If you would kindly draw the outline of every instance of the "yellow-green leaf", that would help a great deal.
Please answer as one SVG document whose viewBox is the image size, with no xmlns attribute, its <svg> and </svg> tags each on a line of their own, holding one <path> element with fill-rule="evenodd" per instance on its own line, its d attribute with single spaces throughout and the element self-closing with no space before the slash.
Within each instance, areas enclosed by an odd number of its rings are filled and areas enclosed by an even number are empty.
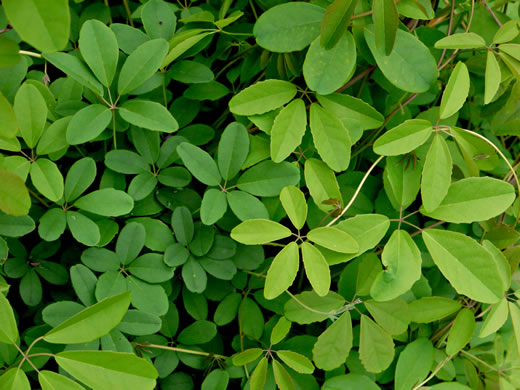
<svg viewBox="0 0 520 390">
<path fill-rule="evenodd" d="M 460 110 L 466 100 L 469 93 L 470 81 L 468 69 L 463 62 L 458 62 L 453 71 L 449 79 L 444 91 L 441 102 L 439 116 L 440 114 L 440 119 L 445 119 L 450 117 Z"/>
</svg>

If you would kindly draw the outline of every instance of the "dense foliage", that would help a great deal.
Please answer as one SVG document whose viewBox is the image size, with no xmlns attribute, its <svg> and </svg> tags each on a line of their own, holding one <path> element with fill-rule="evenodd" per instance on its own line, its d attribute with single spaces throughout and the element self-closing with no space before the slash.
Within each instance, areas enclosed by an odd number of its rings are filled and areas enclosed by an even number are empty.
<svg viewBox="0 0 520 390">
<path fill-rule="evenodd" d="M 399 390 L 520 389 L 520 249 L 518 181 L 520 158 L 520 37 L 518 3 L 505 1 L 351 0 L 220 0 L 167 2 L 162 0 L 1 0 L 0 23 L 0 390 L 138 389 L 327 389 Z"/>
</svg>

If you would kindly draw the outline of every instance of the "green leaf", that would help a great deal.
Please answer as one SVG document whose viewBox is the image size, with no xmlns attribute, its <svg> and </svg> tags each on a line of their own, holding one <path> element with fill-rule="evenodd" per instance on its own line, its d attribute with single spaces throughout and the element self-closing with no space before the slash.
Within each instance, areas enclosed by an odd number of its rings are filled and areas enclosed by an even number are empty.
<svg viewBox="0 0 520 390">
<path fill-rule="evenodd" d="M 508 300 L 504 297 L 498 303 L 494 304 L 489 312 L 486 317 L 480 329 L 479 337 L 484 338 L 494 333 L 500 329 L 508 319 Z"/>
<path fill-rule="evenodd" d="M 0 210 L 10 215 L 17 216 L 23 216 L 28 214 L 31 206 L 31 200 L 27 189 L 23 180 L 16 174 L 0 168 L 0 181 L 2 185 L 0 188 Z"/>
<path fill-rule="evenodd" d="M 17 91 L 14 101 L 14 110 L 19 127 L 20 134 L 29 148 L 34 148 L 43 133 L 46 122 L 48 110 L 47 105 L 43 97 L 39 91 L 34 85 L 28 84 L 23 84 Z"/>
<path fill-rule="evenodd" d="M 402 299 L 398 298 L 397 299 L 384 302 L 380 302 L 369 300 L 364 302 L 365 306 L 376 322 L 387 332 L 392 335 L 400 335 L 406 331 L 411 320 L 407 302 Z"/>
<path fill-rule="evenodd" d="M 305 104 L 302 99 L 295 99 L 281 110 L 274 120 L 271 130 L 270 152 L 272 160 L 277 163 L 281 162 L 291 155 L 301 142 L 306 130 L 307 124 L 307 117 L 305 108 Z"/>
<path fill-rule="evenodd" d="M 88 156 L 75 162 L 70 168 L 65 179 L 64 192 L 65 201 L 71 202 L 83 194 L 83 192 L 94 182 L 96 175 L 96 165 L 94 160 Z"/>
<path fill-rule="evenodd" d="M 79 198 L 74 204 L 75 207 L 96 214 L 107 216 L 119 216 L 127 214 L 134 208 L 134 201 L 129 195 L 122 191 L 111 188 L 105 188 L 90 193 Z"/>
<path fill-rule="evenodd" d="M 272 363 L 275 381 L 277 385 L 280 390 L 294 390 L 295 388 L 294 383 L 290 375 L 287 371 L 277 360 L 273 360 Z"/>
<path fill-rule="evenodd" d="M 384 189 L 393 207 L 397 210 L 401 208 L 404 210 L 414 202 L 420 189 L 421 171 L 418 167 L 414 167 L 414 164 L 408 164 L 399 157 L 388 157 L 386 160 L 386 165 L 383 174 Z"/>
<path fill-rule="evenodd" d="M 321 252 L 314 246 L 304 241 L 301 245 L 302 257 L 306 275 L 314 291 L 320 296 L 326 296 L 329 291 L 331 280 L 330 270 L 327 262 Z"/>
<path fill-rule="evenodd" d="M 67 127 L 66 136 L 67 144 L 74 145 L 85 143 L 94 139 L 100 135 L 108 126 L 112 118 L 112 113 L 106 106 L 99 104 L 91 104 L 80 110 L 74 114 Z"/>
<path fill-rule="evenodd" d="M 444 383 L 440 383 L 433 385 L 435 386 L 430 387 L 430 390 L 470 390 L 470 387 L 467 386 L 459 383 L 453 382 L 442 382 Z"/>
<path fill-rule="evenodd" d="M 95 305 L 88 307 L 52 329 L 43 336 L 44 340 L 50 343 L 65 344 L 77 344 L 89 342 L 108 334 L 113 328 L 117 326 L 127 311 L 130 304 L 131 296 L 130 292 L 127 292 L 105 299 Z"/>
<path fill-rule="evenodd" d="M 348 233 L 335 227 L 319 227 L 314 229 L 313 229 L 307 233 L 307 238 L 314 243 L 331 250 L 342 253 L 355 253 L 359 251 L 359 246 L 356 240 Z"/>
<path fill-rule="evenodd" d="M 42 387 L 42 390 L 82 390 L 83 388 L 81 385 L 74 381 L 63 375 L 58 374 L 54 372 L 45 370 L 41 370 L 38 374 L 38 378 L 39 382 Z"/>
<path fill-rule="evenodd" d="M 513 326 L 514 334 L 514 338 L 516 342 L 516 347 L 519 351 L 520 349 L 520 309 L 518 306 L 518 302 L 508 302 L 509 314 L 510 312 L 511 319 Z"/>
<path fill-rule="evenodd" d="M 517 21 L 511 20 L 502 25 L 495 34 L 493 39 L 493 43 L 497 44 L 509 42 L 513 40 L 517 37 L 520 32 L 519 30 Z"/>
<path fill-rule="evenodd" d="M 21 60 L 21 56 L 19 53 L 19 45 L 15 41 L 4 36 L 0 36 L 0 68 L 4 67 L 8 67 L 15 66 Z"/>
<path fill-rule="evenodd" d="M 304 356 L 298 353 L 291 351 L 279 350 L 275 352 L 279 358 L 286 364 L 291 368 L 297 372 L 303 374 L 312 374 L 314 371 L 314 367 L 311 361 Z"/>
<path fill-rule="evenodd" d="M 459 294 L 463 294 L 479 302 L 488 303 L 495 303 L 502 299 L 504 292 L 503 284 L 492 255 L 484 248 L 471 238 L 463 234 L 455 232 L 431 229 L 423 231 L 422 236 L 426 245 L 434 261 L 440 270 Z"/>
<path fill-rule="evenodd" d="M 18 124 L 15 112 L 11 104 L 0 91 L 0 115 L 2 118 L 2 126 L 0 129 L 0 137 L 7 138 L 13 138 L 17 135 L 18 129 Z M 23 103 L 20 107 L 20 110 L 24 111 L 25 107 L 25 98 L 24 96 Z M 31 89 L 29 90 L 31 97 L 34 91 Z M 22 119 L 25 120 L 25 118 Z"/>
<path fill-rule="evenodd" d="M 7 390 L 30 390 L 31 386 L 27 377 L 25 373 L 22 369 L 18 368 L 11 368 L 4 372 L 0 377 L 0 388 Z"/>
<path fill-rule="evenodd" d="M 168 40 L 172 38 L 175 32 L 177 19 L 171 7 L 165 2 L 161 0 L 152 0 L 147 2 L 142 9 L 141 16 L 145 31 L 152 39 L 161 38 Z"/>
<path fill-rule="evenodd" d="M 270 79 L 256 83 L 244 89 L 234 96 L 229 103 L 229 108 L 232 113 L 245 116 L 262 114 L 282 106 L 292 100 L 297 92 L 295 85 L 287 81 Z"/>
<path fill-rule="evenodd" d="M 313 103 L 310 109 L 310 127 L 314 143 L 319 154 L 323 161 L 332 169 L 337 172 L 346 170 L 349 165 L 350 159 L 351 140 L 347 131 L 339 119 L 317 104 Z"/>
<path fill-rule="evenodd" d="M 105 156 L 105 165 L 113 171 L 125 174 L 137 174 L 151 171 L 150 170 L 150 167 L 139 154 L 128 150 L 110 150 Z"/>
<path fill-rule="evenodd" d="M 232 358 L 232 361 L 235 366 L 241 366 L 245 365 L 254 361 L 263 354 L 263 350 L 260 348 L 250 348 L 241 352 L 234 354 Z"/>
<path fill-rule="evenodd" d="M 195 61 L 186 60 L 175 62 L 170 68 L 168 73 L 173 79 L 181 82 L 186 84 L 205 83 L 212 81 L 215 77 L 211 69 L 205 65 Z"/>
<path fill-rule="evenodd" d="M 343 365 L 346 361 L 353 344 L 353 338 L 351 316 L 347 310 L 335 321 L 319 336 L 314 345 L 312 352 L 314 361 L 317 367 L 326 371 L 331 371 Z"/>
<path fill-rule="evenodd" d="M 106 87 L 110 87 L 116 71 L 119 55 L 119 49 L 116 36 L 112 30 L 103 23 L 95 19 L 87 21 L 82 25 L 78 42 L 80 51 L 83 58 L 99 81 Z"/>
<path fill-rule="evenodd" d="M 268 160 L 260 163 L 249 169 L 241 175 L 237 182 L 238 189 L 251 193 L 252 195 L 269 197 L 272 196 L 278 196 L 283 188 L 289 185 L 295 185 L 299 183 L 300 177 L 299 169 L 294 164 L 287 162 L 283 162 L 278 164 Z"/>
<path fill-rule="evenodd" d="M 169 133 L 172 133 L 178 130 L 179 126 L 176 120 L 164 106 L 155 102 L 144 100 L 138 100 L 136 99 L 127 101 L 121 106 L 119 111 L 121 118 L 134 125 L 151 130 Z"/>
<path fill-rule="evenodd" d="M 11 24 L 21 38 L 32 46 L 41 51 L 47 53 L 59 51 L 64 49 L 69 39 L 70 25 L 71 21 L 68 0 L 47 1 L 43 2 L 35 0 L 7 0 L 2 2 L 3 8 Z"/>
<path fill-rule="evenodd" d="M 394 357 L 394 344 L 391 336 L 383 330 L 380 326 L 375 323 L 366 315 L 361 315 L 361 325 L 359 345 L 359 357 L 364 367 L 368 372 L 377 373 L 386 369 L 391 363 Z"/>
<path fill-rule="evenodd" d="M 498 61 L 496 57 L 492 51 L 488 51 L 487 56 L 485 74 L 485 83 L 484 104 L 490 103 L 494 98 L 500 86 L 502 78 L 500 67 Z"/>
<path fill-rule="evenodd" d="M 288 186 L 284 187 L 280 193 L 280 199 L 282 206 L 287 214 L 293 225 L 296 229 L 300 230 L 304 226 L 307 216 L 307 210 L 308 210 L 306 201 L 305 196 L 302 191 L 298 188 L 294 186 Z"/>
<path fill-rule="evenodd" d="M 320 33 L 320 26 L 325 10 L 317 5 L 301 2 L 291 2 L 274 6 L 262 14 L 255 24 L 253 32 L 257 42 L 261 47 L 270 51 L 283 53 L 302 50 L 312 42 Z M 291 15 L 291 18 L 287 19 L 287 15 Z"/>
<path fill-rule="evenodd" d="M 279 319 L 273 328 L 272 333 L 271 331 L 270 341 L 272 345 L 278 344 L 280 342 L 286 337 L 289 332 L 291 328 L 292 323 L 285 318 L 286 317 L 280 317 Z"/>
<path fill-rule="evenodd" d="M 414 150 L 426 142 L 432 133 L 432 125 L 428 120 L 418 119 L 412 119 L 406 121 L 390 130 L 384 134 L 375 141 L 373 146 L 374 152 L 380 155 L 391 156 L 395 156 L 408 153 Z"/>
<path fill-rule="evenodd" d="M 437 78 L 437 68 L 435 60 L 426 46 L 412 34 L 398 29 L 396 36 L 394 47 L 391 54 L 387 56 L 380 52 L 376 46 L 373 26 L 369 26 L 364 29 L 365 39 L 378 65 L 382 72 L 389 81 L 398 88 L 404 91 L 416 93 L 422 93 L 428 91 Z"/>
<path fill-rule="evenodd" d="M 433 364 L 434 350 L 432 342 L 429 339 L 421 337 L 406 345 L 406 346 L 399 356 L 396 367 L 395 378 L 395 390 L 412 390 L 416 384 L 422 382 L 427 376 Z"/>
<path fill-rule="evenodd" d="M 33 231 L 35 227 L 34 220 L 29 216 L 14 216 L 6 215 L 0 212 L 0 235 L 7 237 L 20 237 L 25 235 Z"/>
<path fill-rule="evenodd" d="M 74 80 L 86 87 L 98 95 L 103 96 L 103 87 L 90 70 L 79 58 L 70 54 L 59 52 L 60 53 L 44 54 L 43 58 L 48 61 L 57 68 L 64 72 Z"/>
<path fill-rule="evenodd" d="M 450 35 L 443 38 L 435 42 L 435 48 L 440 49 L 475 49 L 485 47 L 486 43 L 484 39 L 479 35 L 475 33 L 471 32 L 465 33 L 459 33 Z"/>
<path fill-rule="evenodd" d="M 142 44 L 133 51 L 126 60 L 121 69 L 118 81 L 118 92 L 122 95 L 128 94 L 142 85 L 156 73 L 168 52 L 168 43 L 163 39 L 153 39 Z"/>
<path fill-rule="evenodd" d="M 299 259 L 298 246 L 295 242 L 291 242 L 282 249 L 275 257 L 267 273 L 264 290 L 264 295 L 266 299 L 273 299 L 277 297 L 290 287 L 296 278 L 299 267 Z"/>
<path fill-rule="evenodd" d="M 105 388 L 108 383 L 113 390 L 125 390 L 133 387 L 145 390 L 153 390 L 156 385 L 157 371 L 151 363 L 130 353 L 124 353 L 104 351 L 65 351 L 57 354 L 55 359 L 59 366 L 89 387 L 96 388 Z"/>
<path fill-rule="evenodd" d="M 451 356 L 457 353 L 472 339 L 476 324 L 473 312 L 467 308 L 463 308 L 458 314 L 453 323 L 450 329 L 448 336 L 446 349 L 446 353 Z"/>
<path fill-rule="evenodd" d="M 54 241 L 60 237 L 65 230 L 67 224 L 66 215 L 65 211 L 60 208 L 51 208 L 41 217 L 39 222 L 38 233 L 43 240 L 48 241 Z"/>
<path fill-rule="evenodd" d="M 247 129 L 241 124 L 237 122 L 233 122 L 226 127 L 221 137 L 218 148 L 218 156 L 217 161 L 220 173 L 224 180 L 231 180 L 236 176 L 246 159 L 249 152 L 249 139 Z"/>
<path fill-rule="evenodd" d="M 409 305 L 409 309 L 412 321 L 418 323 L 428 323 L 440 320 L 459 310 L 461 306 L 460 302 L 443 297 L 437 297 L 424 297 L 418 300 L 412 301 Z"/>
<path fill-rule="evenodd" d="M 187 207 L 183 206 L 175 208 L 171 220 L 171 224 L 178 242 L 184 245 L 188 245 L 188 243 L 192 241 L 194 234 L 194 228 L 192 215 L 190 211 Z"/>
<path fill-rule="evenodd" d="M 322 48 L 319 37 L 314 40 L 306 54 L 303 66 L 303 74 L 307 85 L 311 90 L 323 95 L 327 95 L 332 93 L 344 85 L 353 74 L 356 64 L 356 45 L 353 37 L 350 32 L 345 32 L 334 47 L 330 49 Z"/>
<path fill-rule="evenodd" d="M 347 31 L 350 20 L 357 4 L 356 0 L 336 0 L 328 6 L 320 26 L 320 43 L 323 48 L 330 49 L 334 47 Z"/>
<path fill-rule="evenodd" d="M 55 163 L 45 158 L 40 158 L 31 164 L 30 174 L 32 183 L 40 193 L 50 200 L 56 202 L 62 198 L 64 190 L 64 181 L 60 171 Z"/>
<path fill-rule="evenodd" d="M 176 149 L 184 164 L 193 175 L 201 182 L 210 186 L 217 186 L 220 182 L 222 180 L 217 165 L 211 156 L 206 152 L 197 146 L 184 142 L 179 145 Z"/>
<path fill-rule="evenodd" d="M 162 62 L 161 65 L 163 68 L 167 66 L 172 62 L 194 46 L 209 35 L 214 34 L 214 32 L 203 32 L 203 29 L 193 29 L 177 33 L 170 42 L 171 49 L 166 56 Z"/>
<path fill-rule="evenodd" d="M 336 207 L 324 202 L 334 198 L 338 203 L 342 204 L 342 197 L 336 177 L 334 173 L 323 161 L 312 158 L 306 160 L 304 167 L 304 173 L 306 184 L 311 196 L 318 208 L 325 212 L 329 212 Z"/>
<path fill-rule="evenodd" d="M 71 115 L 67 117 L 61 118 L 55 121 L 45 129 L 38 143 L 36 151 L 39 155 L 48 154 L 62 150 L 68 147 L 68 144 L 66 140 L 66 131 L 72 117 Z"/>
<path fill-rule="evenodd" d="M 226 212 L 228 203 L 226 193 L 225 193 L 219 189 L 213 188 L 209 188 L 204 194 L 201 205 L 200 214 L 201 219 L 202 223 L 209 226 L 212 225 L 222 218 Z"/>
<path fill-rule="evenodd" d="M 432 211 L 438 207 L 448 193 L 451 183 L 452 168 L 453 164 L 448 145 L 444 139 L 440 134 L 436 134 L 433 139 L 432 143 L 427 153 L 422 172 L 421 187 L 421 196 L 424 209 L 428 211 Z"/>
<path fill-rule="evenodd" d="M 249 385 L 251 390 L 263 390 L 267 375 L 268 361 L 266 357 L 263 357 L 258 364 L 254 370 L 250 378 Z"/>
<path fill-rule="evenodd" d="M 331 291 L 324 297 L 320 297 L 313 291 L 307 291 L 294 296 L 301 302 L 291 299 L 285 304 L 284 310 L 284 314 L 287 319 L 298 324 L 309 324 L 313 322 L 322 321 L 328 318 L 346 303 L 344 299 L 341 295 Z M 300 302 L 306 306 L 318 311 L 326 314 L 317 313 L 309 310 L 300 304 Z"/>
<path fill-rule="evenodd" d="M 352 373 L 344 375 L 340 375 L 331 377 L 326 380 L 323 385 L 322 390 L 354 390 L 358 389 L 369 390 L 382 390 L 379 386 L 368 377 L 362 374 Z"/>
<path fill-rule="evenodd" d="M 204 320 L 200 320 L 193 323 L 187 326 L 181 331 L 177 337 L 180 343 L 190 345 L 204 344 L 210 341 L 217 335 L 217 328 L 215 324 L 209 321 Z"/>
<path fill-rule="evenodd" d="M 228 372 L 221 369 L 215 369 L 205 378 L 201 386 L 201 390 L 226 390 L 229 382 L 229 376 Z"/>
<path fill-rule="evenodd" d="M 207 275 L 200 263 L 190 256 L 182 268 L 182 276 L 183 280 L 187 287 L 191 292 L 198 293 L 202 293 L 206 289 L 207 281 Z"/>
<path fill-rule="evenodd" d="M 451 74 L 443 94 L 441 102 L 439 116 L 440 114 L 440 119 L 445 119 L 450 117 L 460 110 L 466 100 L 469 93 L 470 81 L 468 69 L 464 63 L 459 61 Z"/>
<path fill-rule="evenodd" d="M 276 222 L 265 219 L 252 219 L 242 222 L 231 230 L 231 237 L 236 241 L 248 245 L 259 245 L 282 239 L 288 237 L 292 234 L 290 230 L 284 226 Z"/>
<path fill-rule="evenodd" d="M 399 14 L 394 0 L 374 0 L 372 4 L 372 17 L 374 25 L 375 44 L 377 49 L 386 56 L 389 56 L 392 52 L 396 38 L 399 21 Z"/>
<path fill-rule="evenodd" d="M 156 253 L 147 253 L 138 257 L 128 266 L 127 270 L 129 270 L 131 274 L 139 278 L 144 281 L 151 283 L 160 283 L 168 281 L 173 277 L 173 269 L 165 265 L 163 255 Z"/>
<path fill-rule="evenodd" d="M 269 215 L 268 211 L 264 204 L 257 198 L 243 191 L 231 191 L 226 194 L 227 200 L 232 211 L 241 221 L 252 219 L 268 219 Z"/>
<path fill-rule="evenodd" d="M 382 263 L 386 268 L 377 275 L 372 285 L 370 292 L 371 296 L 377 301 L 388 301 L 396 298 L 408 291 L 421 276 L 421 265 L 422 261 L 419 249 L 411 237 L 409 233 L 404 230 L 395 230 L 383 249 L 382 258 Z"/>
<path fill-rule="evenodd" d="M 2 292 L 0 294 L 0 316 L 2 319 L 2 328 L 0 328 L 0 342 L 8 344 L 15 344 L 18 340 L 19 335 L 17 325 L 12 307 L 7 299 Z"/>
<path fill-rule="evenodd" d="M 515 198 L 515 192 L 512 185 L 501 180 L 490 177 L 470 177 L 457 181 L 450 186 L 447 194 L 438 207 L 428 213 L 422 206 L 421 214 L 437 219 L 455 223 L 469 223 L 479 221 L 484 221 L 497 216 L 504 212 L 513 202 Z"/>
</svg>

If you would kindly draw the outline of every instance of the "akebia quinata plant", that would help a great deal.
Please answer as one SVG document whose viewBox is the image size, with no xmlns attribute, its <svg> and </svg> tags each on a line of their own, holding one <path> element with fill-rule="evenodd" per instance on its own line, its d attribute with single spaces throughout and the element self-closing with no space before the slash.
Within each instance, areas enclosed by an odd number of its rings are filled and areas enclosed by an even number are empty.
<svg viewBox="0 0 520 390">
<path fill-rule="evenodd" d="M 477 0 L 321 0 L 299 1 L 269 0 L 1 0 L 0 15 L 0 390 L 248 389 L 252 390 L 385 389 L 411 390 L 520 389 L 520 208 L 518 175 L 520 164 L 520 19 L 516 2 Z"/>
</svg>

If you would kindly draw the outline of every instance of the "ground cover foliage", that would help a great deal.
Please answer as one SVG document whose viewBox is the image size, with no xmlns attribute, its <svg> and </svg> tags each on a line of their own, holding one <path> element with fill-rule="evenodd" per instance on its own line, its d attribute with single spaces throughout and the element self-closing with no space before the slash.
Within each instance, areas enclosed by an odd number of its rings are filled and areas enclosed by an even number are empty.
<svg viewBox="0 0 520 390">
<path fill-rule="evenodd" d="M 518 3 L 505 1 L 347 0 L 301 2 L 280 0 L 134 1 L 2 0 L 0 14 L 0 389 L 114 389 L 365 389 L 436 390 L 520 388 L 520 273 L 518 170 L 520 163 L 520 48 Z"/>
</svg>

